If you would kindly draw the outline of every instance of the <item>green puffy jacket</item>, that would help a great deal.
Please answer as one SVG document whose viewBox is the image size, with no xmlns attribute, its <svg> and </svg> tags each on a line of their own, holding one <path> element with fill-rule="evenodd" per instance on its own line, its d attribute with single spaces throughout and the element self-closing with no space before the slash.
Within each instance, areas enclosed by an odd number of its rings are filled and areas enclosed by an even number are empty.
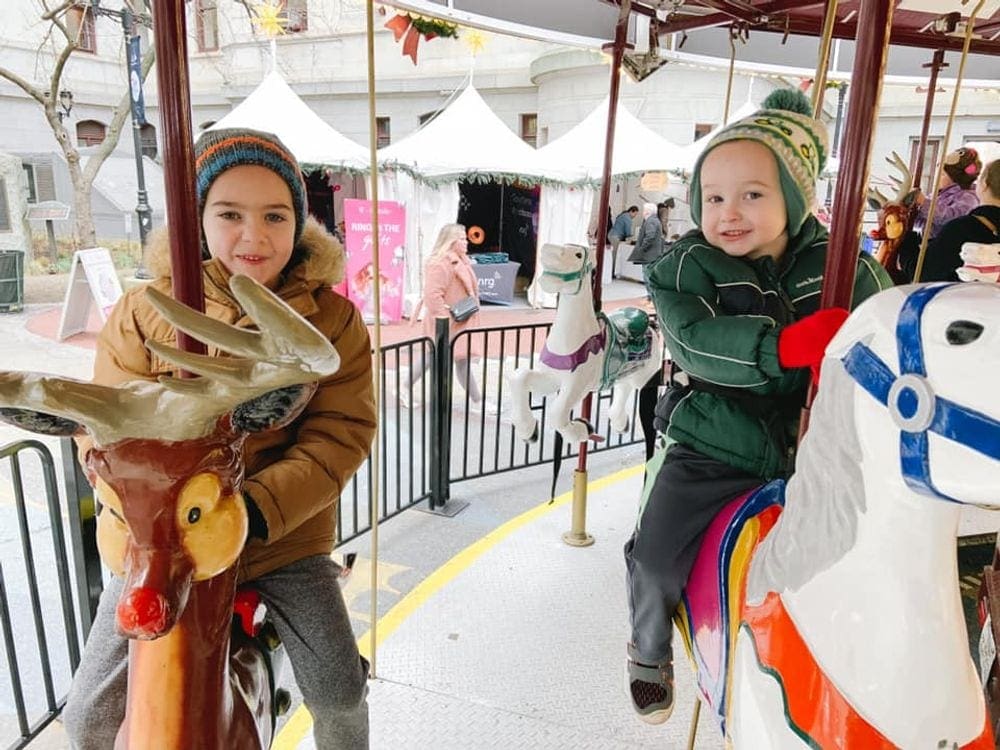
<svg viewBox="0 0 1000 750">
<path fill-rule="evenodd" d="M 781 327 L 818 310 L 828 239 L 827 232 L 814 217 L 809 217 L 778 263 L 768 256 L 752 260 L 732 257 L 707 242 L 703 234 L 695 231 L 676 241 L 660 259 L 646 267 L 646 283 L 656 307 L 666 346 L 674 363 L 687 373 L 692 386 L 672 386 L 656 411 L 668 420 L 667 437 L 733 466 L 768 479 L 788 475 L 793 462 L 800 413 L 808 383 L 807 369 L 784 370 L 779 364 L 777 346 Z M 860 253 L 852 305 L 893 284 L 882 267 L 870 255 Z"/>
</svg>

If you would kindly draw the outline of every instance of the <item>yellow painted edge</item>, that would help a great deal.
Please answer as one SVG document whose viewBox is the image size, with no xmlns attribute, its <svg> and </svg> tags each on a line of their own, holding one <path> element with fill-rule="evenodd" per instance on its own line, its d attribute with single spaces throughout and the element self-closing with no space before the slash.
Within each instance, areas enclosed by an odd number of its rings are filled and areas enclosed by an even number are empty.
<svg viewBox="0 0 1000 750">
<path fill-rule="evenodd" d="M 557 497 L 554 501 L 541 504 L 509 520 L 459 552 L 434 571 L 416 586 L 377 622 L 377 644 L 381 645 L 402 623 L 431 597 L 467 569 L 480 557 L 507 537 L 522 527 L 572 500 L 572 490 Z M 295 750 L 312 726 L 312 718 L 304 705 L 300 705 L 275 738 L 272 746 L 272 750 Z M 644 463 L 619 471 L 588 483 L 588 494 L 632 477 L 644 471 Z M 367 630 L 357 640 L 359 650 L 366 658 L 370 653 L 370 638 Z"/>
</svg>

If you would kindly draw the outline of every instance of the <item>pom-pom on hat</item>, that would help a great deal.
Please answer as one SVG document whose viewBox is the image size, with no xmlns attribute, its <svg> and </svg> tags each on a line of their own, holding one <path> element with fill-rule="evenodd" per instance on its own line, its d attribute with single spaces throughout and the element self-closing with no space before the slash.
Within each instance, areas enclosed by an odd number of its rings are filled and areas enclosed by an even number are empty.
<svg viewBox="0 0 1000 750">
<path fill-rule="evenodd" d="M 955 150 L 946 155 L 943 168 L 946 174 L 957 184 L 964 189 L 970 189 L 980 174 L 982 167 L 982 163 L 976 150 L 972 148 L 963 147 Z"/>
<path fill-rule="evenodd" d="M 262 166 L 274 172 L 285 181 L 291 193 L 295 220 L 294 245 L 298 244 L 304 229 L 307 213 L 307 202 L 305 182 L 295 158 L 278 137 L 273 134 L 244 128 L 231 128 L 205 131 L 195 144 L 196 185 L 200 217 L 203 212 L 207 195 L 212 184 L 222 173 L 234 167 L 246 165 Z"/>
<path fill-rule="evenodd" d="M 763 102 L 762 109 L 747 117 L 729 124 L 713 137 L 695 163 L 690 185 L 690 211 L 695 224 L 701 225 L 701 194 L 700 171 L 706 156 L 716 147 L 729 141 L 750 140 L 766 146 L 776 158 L 788 219 L 787 233 L 791 237 L 798 233 L 815 202 L 815 183 L 826 162 L 828 147 L 828 133 L 823 123 L 811 116 L 812 107 L 803 93 L 795 89 L 780 89 L 772 92 Z"/>
</svg>

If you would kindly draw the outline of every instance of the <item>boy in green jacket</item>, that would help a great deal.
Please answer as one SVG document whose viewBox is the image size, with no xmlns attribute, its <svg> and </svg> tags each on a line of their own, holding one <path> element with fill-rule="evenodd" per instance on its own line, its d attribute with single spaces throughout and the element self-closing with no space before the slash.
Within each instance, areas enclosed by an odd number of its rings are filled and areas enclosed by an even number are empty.
<svg viewBox="0 0 1000 750">
<path fill-rule="evenodd" d="M 828 236 L 811 211 L 815 201 L 815 182 L 827 156 L 826 126 L 812 118 L 809 102 L 801 92 L 784 90 L 771 93 L 760 111 L 723 129 L 709 144 L 694 167 L 690 188 L 691 215 L 699 229 L 676 241 L 660 259 L 646 267 L 646 281 L 673 361 L 688 375 L 686 386 L 672 385 L 657 407 L 658 428 L 665 435 L 649 466 L 636 530 L 625 547 L 631 627 L 628 651 L 628 679 L 633 708 L 645 722 L 657 724 L 667 720 L 673 708 L 672 619 L 707 526 L 729 500 L 769 480 L 790 475 L 794 461 L 799 415 L 808 388 L 810 369 L 816 377 L 825 347 L 849 313 L 839 308 L 818 310 Z M 879 263 L 860 253 L 853 299 L 855 305 L 892 283 Z"/>
</svg>

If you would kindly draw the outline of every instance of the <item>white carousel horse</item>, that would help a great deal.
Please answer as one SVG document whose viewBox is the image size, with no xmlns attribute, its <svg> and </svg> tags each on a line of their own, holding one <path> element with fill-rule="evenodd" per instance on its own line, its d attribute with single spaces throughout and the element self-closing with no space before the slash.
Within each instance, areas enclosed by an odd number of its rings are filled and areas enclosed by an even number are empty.
<svg viewBox="0 0 1000 750">
<path fill-rule="evenodd" d="M 964 265 L 957 270 L 957 276 L 963 281 L 975 281 L 996 282 L 1000 281 L 1000 243 L 977 243 L 967 242 L 962 245 L 960 256 Z"/>
<path fill-rule="evenodd" d="M 594 312 L 591 282 L 594 253 L 583 246 L 545 244 L 538 257 L 543 270 L 538 283 L 546 292 L 560 294 L 556 315 L 535 368 L 518 368 L 509 378 L 514 431 L 524 441 L 536 441 L 538 424 L 530 409 L 530 394 L 556 395 L 551 404 L 553 425 L 568 443 L 584 442 L 592 431 L 583 419 L 570 420 L 570 411 L 590 392 L 614 385 L 609 415 L 611 428 L 622 433 L 628 428 L 627 398 L 631 391 L 642 387 L 662 364 L 663 349 L 661 337 L 650 327 L 646 313 L 636 308 L 624 308 L 607 317 Z"/>
<path fill-rule="evenodd" d="M 1000 508 L 1000 400 L 995 382 L 1000 371 L 1000 286 L 981 284 L 931 284 L 899 287 L 875 295 L 856 310 L 826 350 L 819 393 L 791 481 L 773 482 L 730 503 L 708 529 L 676 619 L 697 673 L 702 700 L 709 705 L 734 748 L 994 748 L 982 687 L 969 653 L 958 580 L 955 541 L 963 504 Z"/>
</svg>

